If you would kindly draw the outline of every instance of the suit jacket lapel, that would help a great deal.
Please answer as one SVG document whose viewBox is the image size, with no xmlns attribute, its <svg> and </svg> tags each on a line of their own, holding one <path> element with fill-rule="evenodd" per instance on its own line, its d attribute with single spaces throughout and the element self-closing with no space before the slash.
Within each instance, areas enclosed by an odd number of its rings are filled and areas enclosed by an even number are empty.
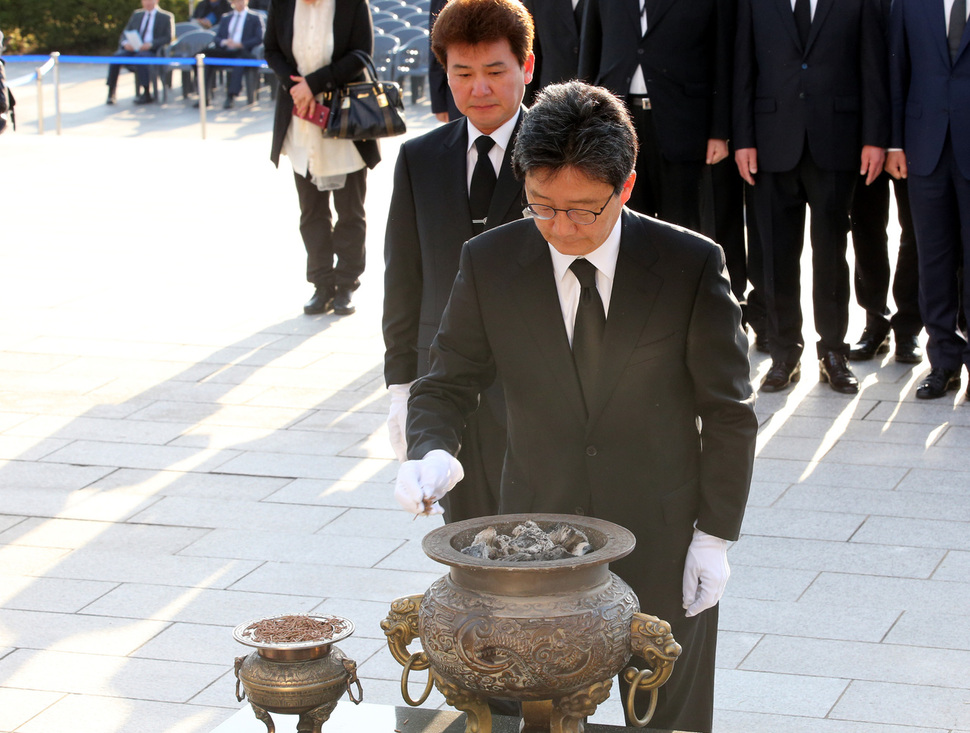
<svg viewBox="0 0 970 733">
<path fill-rule="evenodd" d="M 506 213 L 514 206 L 522 206 L 521 195 L 522 185 L 515 177 L 512 171 L 511 160 L 512 150 L 517 132 L 522 120 L 522 115 L 525 110 L 523 106 L 520 111 L 517 121 L 504 156 L 486 218 L 486 230 L 506 222 Z M 466 208 L 468 207 L 466 196 Z"/>
<path fill-rule="evenodd" d="M 647 33 L 649 34 L 661 20 L 675 2 L 675 0 L 646 0 L 647 4 Z M 692 2 L 697 0 L 686 0 Z"/>
<path fill-rule="evenodd" d="M 779 14 L 782 26 L 788 33 L 796 47 L 801 48 L 801 43 L 794 17 L 791 0 L 774 0 L 776 8 Z"/>
<path fill-rule="evenodd" d="M 804 50 L 806 54 L 813 45 L 818 34 L 821 26 L 825 21 L 835 1 L 836 0 L 818 0 L 814 16 L 810 28 L 808 40 Z"/>
<path fill-rule="evenodd" d="M 463 118 L 455 124 L 440 149 L 439 157 L 440 163 L 434 167 L 438 175 L 446 178 L 440 201 L 440 215 L 452 219 L 456 236 L 461 238 L 459 244 L 471 238 L 474 234 L 471 222 L 471 214 L 469 206 L 467 184 L 467 125 Z"/>
<path fill-rule="evenodd" d="M 657 258 L 657 254 L 640 219 L 625 208 L 623 212 L 620 248 L 611 295 L 604 337 L 600 371 L 594 392 L 590 401 L 588 426 L 592 427 L 609 400 L 651 313 L 662 281 L 651 269 Z"/>
<path fill-rule="evenodd" d="M 564 404 L 582 421 L 586 419 L 586 409 L 578 376 L 574 364 L 564 323 L 548 246 L 536 227 L 532 226 L 529 235 L 523 242 L 510 285 L 512 294 L 516 299 L 518 309 L 527 325 L 533 344 L 544 360 L 543 366 L 548 372 L 553 389 L 562 396 Z"/>
</svg>

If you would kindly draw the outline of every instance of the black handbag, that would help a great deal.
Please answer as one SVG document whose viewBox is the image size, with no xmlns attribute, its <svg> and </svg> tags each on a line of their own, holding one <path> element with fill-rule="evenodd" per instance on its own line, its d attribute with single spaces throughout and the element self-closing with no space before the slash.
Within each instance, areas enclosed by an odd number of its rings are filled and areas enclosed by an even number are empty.
<svg viewBox="0 0 970 733">
<path fill-rule="evenodd" d="M 369 54 L 356 49 L 353 53 L 364 61 L 364 80 L 346 84 L 336 91 L 331 105 L 329 121 L 323 132 L 325 138 L 355 140 L 366 140 L 398 135 L 406 132 L 405 116 L 401 89 L 398 83 L 378 80 L 375 66 Z"/>
</svg>

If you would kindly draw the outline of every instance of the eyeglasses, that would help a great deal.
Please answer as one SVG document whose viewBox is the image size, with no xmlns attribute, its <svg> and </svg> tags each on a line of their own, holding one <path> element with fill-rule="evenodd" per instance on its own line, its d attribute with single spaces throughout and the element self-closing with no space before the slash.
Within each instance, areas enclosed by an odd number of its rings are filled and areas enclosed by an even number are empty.
<svg viewBox="0 0 970 733">
<path fill-rule="evenodd" d="M 594 211 L 582 209 L 561 209 L 539 204 L 527 204 L 522 215 L 545 221 L 551 220 L 555 218 L 557 212 L 564 212 L 569 219 L 575 223 L 582 225 L 590 225 L 594 223 L 599 215 L 601 215 L 616 193 L 614 191 L 599 211 Z"/>
</svg>

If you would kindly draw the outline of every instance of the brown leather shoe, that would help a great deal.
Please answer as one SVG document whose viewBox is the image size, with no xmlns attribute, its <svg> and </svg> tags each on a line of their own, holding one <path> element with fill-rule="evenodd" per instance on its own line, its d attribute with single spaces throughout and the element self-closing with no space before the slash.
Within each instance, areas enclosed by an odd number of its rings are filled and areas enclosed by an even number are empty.
<svg viewBox="0 0 970 733">
<path fill-rule="evenodd" d="M 761 382 L 761 390 L 767 392 L 777 392 L 788 388 L 791 384 L 799 381 L 800 377 L 800 362 L 797 362 L 793 365 L 786 362 L 773 362 L 771 367 Z"/>
<path fill-rule="evenodd" d="M 894 357 L 896 362 L 906 364 L 917 364 L 922 362 L 923 358 L 923 351 L 919 345 L 918 336 L 896 336 L 895 340 L 896 344 L 895 353 Z"/>
<path fill-rule="evenodd" d="M 867 328 L 863 332 L 858 343 L 853 346 L 848 355 L 849 360 L 860 361 L 871 360 L 875 355 L 880 354 L 888 353 L 889 349 L 889 337 L 888 332 L 881 335 Z"/>
<path fill-rule="evenodd" d="M 848 366 L 846 356 L 837 352 L 827 352 L 819 361 L 819 381 L 829 383 L 832 389 L 843 394 L 856 394 L 859 390 L 858 380 Z"/>
</svg>

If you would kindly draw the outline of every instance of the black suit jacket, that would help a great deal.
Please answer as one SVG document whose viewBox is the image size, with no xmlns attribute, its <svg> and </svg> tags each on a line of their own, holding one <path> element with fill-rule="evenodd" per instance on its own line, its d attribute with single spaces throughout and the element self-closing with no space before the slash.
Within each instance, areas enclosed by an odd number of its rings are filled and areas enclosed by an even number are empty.
<svg viewBox="0 0 970 733">
<path fill-rule="evenodd" d="M 532 15 L 535 27 L 534 52 L 536 60 L 533 80 L 529 86 L 528 98 L 532 98 L 537 91 L 548 84 L 564 82 L 578 77 L 580 36 L 573 9 L 571 0 L 523 0 L 523 3 Z"/>
<path fill-rule="evenodd" d="M 628 94 L 637 65 L 641 64 L 652 105 L 657 137 L 663 156 L 674 161 L 701 161 L 705 160 L 708 139 L 728 139 L 730 135 L 730 92 L 735 6 L 735 0 L 650 0 L 647 7 L 648 27 L 645 37 L 640 36 L 640 0 L 587 0 L 583 21 L 579 74 L 585 81 L 606 87 L 622 97 Z"/>
<path fill-rule="evenodd" d="M 409 459 L 419 458 L 437 447 L 455 454 L 465 417 L 475 408 L 479 392 L 500 374 L 508 407 L 508 447 L 502 481 L 501 512 L 587 512 L 630 528 L 638 536 L 635 552 L 617 564 L 617 573 L 633 586 L 645 608 L 666 618 L 683 618 L 681 604 L 684 561 L 694 527 L 726 539 L 738 538 L 752 470 L 757 426 L 739 309 L 723 271 L 723 252 L 709 239 L 624 209 L 620 249 L 604 338 L 602 365 L 587 417 L 563 321 L 548 246 L 531 220 L 517 221 L 480 235 L 463 247 L 459 273 L 431 351 L 431 371 L 413 387 L 408 414 Z"/>
<path fill-rule="evenodd" d="M 305 78 L 314 95 L 334 91 L 342 85 L 360 78 L 364 67 L 363 62 L 351 53 L 355 50 L 362 50 L 373 55 L 373 30 L 370 11 L 367 0 L 335 0 L 335 11 L 333 24 L 334 46 L 331 63 L 309 74 Z M 303 0 L 274 0 L 269 10 L 264 41 L 264 58 L 278 77 L 282 90 L 277 96 L 271 153 L 271 159 L 277 166 L 288 127 L 292 118 L 293 102 L 288 90 L 295 84 L 290 77 L 300 75 L 292 52 L 294 4 Z M 375 141 L 355 141 L 356 146 L 367 166 L 372 169 L 380 160 L 379 142 Z"/>
<path fill-rule="evenodd" d="M 386 384 L 403 384 L 414 380 L 428 371 L 430 345 L 436 333 L 457 272 L 462 244 L 474 236 L 467 194 L 467 120 L 461 118 L 403 144 L 396 165 L 385 239 L 385 291 L 383 329 L 386 348 L 384 373 Z M 522 217 L 522 185 L 513 175 L 510 164 L 514 132 L 500 169 L 486 223 L 488 229 Z M 496 411 L 496 420 L 504 422 L 503 407 Z"/>
<path fill-rule="evenodd" d="M 888 146 L 889 138 L 888 74 L 883 11 L 880 0 L 818 0 L 806 47 L 801 47 L 790 0 L 739 0 L 735 71 L 735 95 L 733 139 L 735 148 L 757 148 L 759 170 L 778 172 L 792 170 L 801 158 L 806 138 L 814 162 L 824 170 L 858 170 L 862 145 Z"/>
</svg>

